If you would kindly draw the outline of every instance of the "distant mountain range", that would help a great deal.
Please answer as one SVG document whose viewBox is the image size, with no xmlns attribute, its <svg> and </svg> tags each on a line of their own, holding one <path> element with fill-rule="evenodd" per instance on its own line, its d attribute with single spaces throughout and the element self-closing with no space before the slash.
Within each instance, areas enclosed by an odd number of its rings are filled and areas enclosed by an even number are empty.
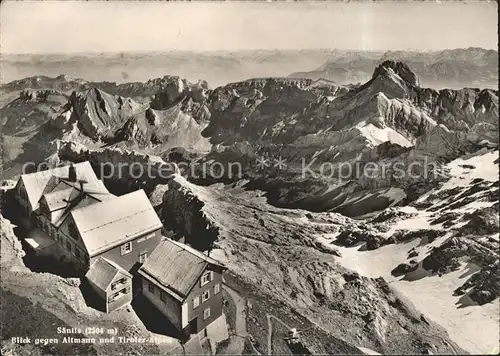
<svg viewBox="0 0 500 356">
<path fill-rule="evenodd" d="M 316 79 L 321 78 L 333 80 L 341 84 L 363 82 L 369 79 L 376 66 L 385 60 L 404 61 L 418 74 L 423 85 L 435 88 L 496 87 L 498 79 L 498 51 L 478 48 L 468 48 L 429 52 L 402 51 L 376 52 L 337 50 L 331 49 L 293 50 L 265 50 L 222 52 L 194 52 L 176 51 L 141 53 L 116 53 L 29 55 L 2 55 L 2 83 L 37 75 L 54 77 L 64 74 L 96 82 L 113 81 L 118 83 L 141 82 L 166 75 L 176 75 L 195 82 L 202 78 L 215 87 L 251 78 L 268 77 L 302 77 Z"/>
<path fill-rule="evenodd" d="M 422 85 L 435 88 L 446 88 L 483 87 L 494 88 L 498 87 L 498 52 L 494 50 L 487 50 L 479 48 L 470 48 L 466 49 L 457 49 L 434 52 L 422 52 L 392 51 L 381 54 L 362 52 L 350 52 L 331 59 L 316 69 L 306 72 L 294 72 L 288 77 L 297 78 L 308 78 L 316 80 L 322 78 L 335 81 L 341 84 L 363 82 L 370 78 L 374 68 L 381 62 L 387 60 L 405 61 L 419 77 Z"/>
</svg>

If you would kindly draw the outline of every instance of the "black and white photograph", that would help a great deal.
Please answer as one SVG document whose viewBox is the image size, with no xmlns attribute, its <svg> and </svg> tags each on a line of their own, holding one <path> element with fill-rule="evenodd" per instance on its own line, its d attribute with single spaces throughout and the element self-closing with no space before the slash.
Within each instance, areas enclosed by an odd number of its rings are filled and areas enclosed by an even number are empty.
<svg viewBox="0 0 500 356">
<path fill-rule="evenodd" d="M 50 355 L 341 355 L 500 354 L 499 102 L 498 97 L 498 3 L 494 1 L 147 1 L 122 0 L 100 1 L 4 1 L 0 3 L 0 353 L 7 356 Z"/>
</svg>

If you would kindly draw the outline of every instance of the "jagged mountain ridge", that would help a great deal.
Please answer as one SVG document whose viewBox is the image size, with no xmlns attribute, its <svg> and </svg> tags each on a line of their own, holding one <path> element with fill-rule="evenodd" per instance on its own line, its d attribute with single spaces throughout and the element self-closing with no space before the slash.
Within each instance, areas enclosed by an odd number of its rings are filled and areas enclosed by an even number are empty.
<svg viewBox="0 0 500 356">
<path fill-rule="evenodd" d="M 205 133 L 215 145 L 207 159 L 225 162 L 242 162 L 245 177 L 252 182 L 248 185 L 268 192 L 268 197 L 273 204 L 303 208 L 316 211 L 335 210 L 352 216 L 365 214 L 415 197 L 431 187 L 439 177 L 428 177 L 420 179 L 396 178 L 392 172 L 384 177 L 371 178 L 362 173 L 339 177 L 343 165 L 359 166 L 361 173 L 365 164 L 374 163 L 390 167 L 399 162 L 409 168 L 412 162 L 430 162 L 442 163 L 483 145 L 495 147 L 499 139 L 493 136 L 498 132 L 498 92 L 486 89 L 440 90 L 421 88 L 417 77 L 406 64 L 387 60 L 377 67 L 371 79 L 364 84 L 347 88 L 338 96 L 331 97 L 307 91 L 311 81 L 303 80 L 281 80 L 271 79 L 259 82 L 261 89 L 252 88 L 238 91 L 236 84 L 226 89 L 218 88 L 214 103 L 220 103 L 212 117 Z M 286 160 L 287 168 L 279 170 L 272 168 L 259 170 L 254 162 L 264 156 L 270 162 L 281 157 Z M 326 177 L 301 176 L 305 166 L 318 173 L 326 166 L 329 170 Z M 284 113 L 281 117 L 272 112 Z M 332 83 L 333 91 L 338 87 Z"/>
<path fill-rule="evenodd" d="M 470 125 L 471 121 L 469 116 L 475 115 L 476 108 L 484 106 L 488 112 L 494 100 L 493 96 L 498 97 L 498 93 L 473 89 L 458 91 L 437 91 L 430 89 L 424 89 L 417 92 L 412 91 L 408 94 L 418 106 L 424 106 L 427 112 L 432 113 L 438 111 L 437 116 L 449 121 L 448 112 L 452 110 L 452 115 L 468 119 L 464 121 Z M 351 94 L 346 97 L 348 102 L 355 102 L 351 96 L 358 90 L 344 87 L 330 83 L 324 86 L 320 92 L 308 86 L 314 87 L 313 82 L 301 80 L 291 81 L 277 80 L 284 83 L 287 91 L 278 95 L 285 96 L 295 96 L 294 100 L 302 100 L 296 108 L 309 104 L 314 105 L 314 101 L 319 101 L 318 96 L 325 100 L 323 96 L 327 97 L 326 101 L 330 101 L 334 98 L 341 97 L 348 92 Z M 166 93 L 171 85 L 173 76 L 151 80 L 146 83 L 129 83 L 118 85 L 111 83 L 94 83 L 84 82 L 84 90 L 91 86 L 96 88 L 105 87 L 104 91 L 112 95 L 129 96 L 139 95 L 143 97 L 152 97 L 157 94 Z M 247 89 L 260 90 L 256 83 L 260 83 L 260 88 L 264 90 L 263 95 L 269 94 L 268 97 L 276 97 L 274 93 L 279 92 L 278 88 L 271 89 L 272 85 L 266 85 L 266 79 L 260 80 L 256 79 L 222 87 L 210 92 L 206 83 L 201 85 L 205 91 L 200 96 L 211 94 L 209 111 L 220 111 L 221 103 L 227 95 L 233 99 L 230 93 L 221 94 L 225 91 L 240 90 L 239 96 L 245 97 Z M 369 83 L 373 86 L 373 93 L 383 92 L 388 98 L 402 96 L 396 80 L 389 80 L 378 87 L 373 78 L 367 83 L 361 89 Z M 7 84 L 3 87 L 21 87 L 32 85 L 37 87 L 50 86 L 47 82 L 48 78 L 44 77 L 28 78 L 25 82 L 21 81 Z M 82 84 L 82 81 L 63 77 L 58 77 L 53 85 L 65 89 L 71 88 L 74 83 Z M 267 105 L 272 106 L 272 99 L 264 101 L 264 106 L 260 107 L 258 115 L 265 115 L 266 109 L 271 110 Z M 472 100 L 468 96 L 478 97 L 471 106 L 475 108 L 463 113 L 464 102 L 468 100 L 467 106 Z M 373 77 L 380 78 L 385 77 L 379 73 L 380 65 L 375 71 Z M 285 108 L 287 103 L 281 98 L 279 102 L 273 103 Z M 285 113 L 289 117 L 296 113 L 290 107 L 291 111 Z M 222 116 L 227 115 L 227 110 L 222 103 L 224 112 L 219 114 Z M 232 110 L 252 110 L 251 106 L 249 109 L 237 108 Z M 248 105 L 248 100 L 239 98 L 240 102 L 244 101 Z M 317 113 L 312 110 L 307 111 L 317 116 Z M 318 108 L 324 107 L 323 103 L 319 103 Z M 249 97 L 250 101 L 260 99 Z M 181 85 L 187 86 L 185 79 Z M 458 98 L 454 96 L 466 96 L 466 98 Z M 481 104 L 481 98 L 485 100 L 485 104 Z M 458 103 L 459 107 L 453 107 L 454 103 Z M 248 120 L 247 115 L 241 119 Z M 233 105 L 242 105 L 235 102 Z M 397 90 L 391 95 L 392 90 Z M 266 94 L 266 90 L 272 91 Z M 460 121 L 458 125 L 464 125 Z M 64 80 L 68 83 L 63 85 Z M 393 89 L 388 88 L 393 85 Z M 302 90 L 308 93 L 300 92 Z"/>
<path fill-rule="evenodd" d="M 200 134 L 206 125 L 209 114 L 203 106 L 193 100 L 200 101 L 207 89 L 206 84 L 200 83 L 193 85 L 177 77 L 163 77 L 149 104 L 137 102 L 131 98 L 118 95 L 111 95 L 100 89 L 95 88 L 82 92 L 73 92 L 68 102 L 59 116 L 52 119 L 49 123 L 64 130 L 71 130 L 74 125 L 85 135 L 96 141 L 111 145 L 123 142 L 138 148 L 155 145 L 175 147 L 183 145 L 190 149 L 199 149 L 207 145 L 206 140 Z"/>
<path fill-rule="evenodd" d="M 58 112 L 59 108 L 67 101 L 67 97 L 64 93 L 51 89 L 42 90 L 24 90 L 19 93 L 19 96 L 0 109 L 0 133 L 7 135 L 14 135 L 22 133 L 27 130 L 34 129 L 40 125 L 44 124 L 47 119 Z"/>
<path fill-rule="evenodd" d="M 498 80 L 498 52 L 494 50 L 487 50 L 480 48 L 467 48 L 425 53 L 419 52 L 390 51 L 377 56 L 367 56 L 360 55 L 354 60 L 348 56 L 340 56 L 331 60 L 314 70 L 307 72 L 298 72 L 288 75 L 293 78 L 301 77 L 315 79 L 324 78 L 336 81 L 342 84 L 349 83 L 363 82 L 369 79 L 373 70 L 380 61 L 391 60 L 402 61 L 408 64 L 426 86 L 437 88 L 463 88 L 471 85 L 496 89 Z"/>
<path fill-rule="evenodd" d="M 362 85 L 343 86 L 329 81 L 315 81 L 308 79 L 270 78 L 253 79 L 231 84 L 211 90 L 206 82 L 191 83 L 178 77 L 167 76 L 147 83 L 148 90 L 158 85 L 158 91 L 147 101 L 142 103 L 95 88 L 73 93 L 62 113 L 50 123 L 73 134 L 75 123 L 80 133 L 98 143 L 146 151 L 161 155 L 169 153 L 164 151 L 181 145 L 188 149 L 205 151 L 214 145 L 206 160 L 216 159 L 224 163 L 235 161 L 244 163 L 244 177 L 251 180 L 250 188 L 254 186 L 272 193 L 271 201 L 278 205 L 328 210 L 344 206 L 349 196 L 363 196 L 367 189 L 381 189 L 375 195 L 377 209 L 396 203 L 414 194 L 411 190 L 414 182 L 402 182 L 394 192 L 391 176 L 378 184 L 363 176 L 347 177 L 347 181 L 317 179 L 313 178 L 299 179 L 302 160 L 314 160 L 313 170 L 326 163 L 332 165 L 334 174 L 341 163 L 365 163 L 386 158 L 377 147 L 386 143 L 395 147 L 391 152 L 400 150 L 404 156 L 397 155 L 392 161 L 402 159 L 408 164 L 410 159 L 404 148 L 409 148 L 422 158 L 426 154 L 446 159 L 467 149 L 468 145 L 495 145 L 497 140 L 492 133 L 498 130 L 498 92 L 486 89 L 437 90 L 420 87 L 417 75 L 403 62 L 385 61 L 376 67 L 371 79 Z M 284 158 L 290 166 L 278 176 L 268 180 L 269 172 L 258 172 L 254 163 L 261 155 Z M 214 181 L 209 176 L 206 182 L 198 181 L 204 184 Z M 351 193 L 338 195 L 341 189 Z M 320 205 L 314 198 L 319 197 Z"/>
<path fill-rule="evenodd" d="M 408 66 L 396 62 L 386 61 L 377 67 L 371 79 L 363 85 L 338 91 L 339 86 L 331 84 L 331 92 L 337 96 L 317 94 L 306 88 L 313 82 L 305 80 L 285 80 L 271 79 L 260 81 L 261 91 L 251 82 L 242 90 L 237 90 L 246 83 L 239 83 L 216 89 L 212 95 L 212 106 L 216 108 L 206 132 L 214 144 L 236 141 L 235 137 L 241 136 L 240 141 L 249 140 L 266 139 L 278 143 L 288 143 L 301 136 L 327 130 L 339 130 L 347 128 L 355 121 L 360 122 L 385 116 L 393 116 L 387 122 L 396 126 L 398 121 L 410 120 L 417 121 L 413 125 L 414 132 L 400 132 L 410 140 L 426 132 L 434 125 L 433 120 L 443 124 L 453 119 L 458 121 L 453 129 L 467 130 L 476 121 L 495 123 L 498 110 L 498 91 L 469 89 L 436 91 L 432 89 L 420 88 L 416 76 Z M 382 100 L 384 96 L 390 99 L 398 99 L 401 104 L 389 105 Z M 273 114 L 272 106 L 279 107 L 282 117 Z M 390 127 L 397 131 L 410 124 L 401 121 L 400 127 Z M 421 119 L 423 127 L 419 128 Z M 410 75 L 408 80 L 402 79 Z M 248 124 L 254 125 L 247 129 Z M 364 113 L 365 106 L 369 107 Z"/>
</svg>

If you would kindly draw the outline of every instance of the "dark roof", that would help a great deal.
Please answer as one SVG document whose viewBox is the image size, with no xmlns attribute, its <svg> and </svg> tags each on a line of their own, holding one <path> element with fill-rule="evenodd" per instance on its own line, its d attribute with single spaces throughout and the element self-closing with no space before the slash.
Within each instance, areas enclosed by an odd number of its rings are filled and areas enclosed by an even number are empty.
<svg viewBox="0 0 500 356">
<path fill-rule="evenodd" d="M 25 187 L 29 202 L 33 211 L 38 208 L 38 203 L 43 194 L 45 194 L 52 190 L 58 183 L 58 177 L 66 177 L 68 174 L 69 166 L 64 166 L 46 170 L 22 175 L 20 179 L 21 179 Z M 87 184 L 99 184 L 98 179 L 88 161 L 74 164 L 79 179 L 83 179 L 89 183 Z"/>
<path fill-rule="evenodd" d="M 113 262 L 105 258 L 99 257 L 94 262 L 90 267 L 86 275 L 86 278 L 102 290 L 106 290 L 109 286 L 118 273 L 121 273 L 132 279 L 132 277 L 129 273 L 119 266 Z"/>
<path fill-rule="evenodd" d="M 47 206 L 51 214 L 51 221 L 54 226 L 59 227 L 70 213 L 73 210 L 103 201 L 116 198 L 114 195 L 108 192 L 102 181 L 98 180 L 89 184 L 84 184 L 82 191 L 78 182 L 72 182 L 62 179 L 56 178 L 58 184 L 49 187 L 53 182 L 52 177 L 45 189 L 49 193 L 44 193 L 40 201 L 45 200 Z"/>
<path fill-rule="evenodd" d="M 155 280 L 159 284 L 168 290 L 173 292 L 173 296 L 181 300 L 187 297 L 189 293 L 200 277 L 207 265 L 213 265 L 225 268 L 223 264 L 186 245 L 180 243 L 166 238 L 154 250 L 140 269 L 140 273 Z"/>
</svg>

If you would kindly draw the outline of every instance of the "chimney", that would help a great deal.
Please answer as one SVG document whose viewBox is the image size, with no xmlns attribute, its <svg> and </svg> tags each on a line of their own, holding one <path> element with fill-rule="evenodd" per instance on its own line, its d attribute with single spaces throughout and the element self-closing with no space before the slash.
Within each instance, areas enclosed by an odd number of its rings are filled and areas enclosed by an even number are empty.
<svg viewBox="0 0 500 356">
<path fill-rule="evenodd" d="M 72 182 L 76 182 L 77 180 L 77 176 L 75 167 L 74 167 L 72 163 L 69 168 L 68 179 L 68 180 Z"/>
</svg>

